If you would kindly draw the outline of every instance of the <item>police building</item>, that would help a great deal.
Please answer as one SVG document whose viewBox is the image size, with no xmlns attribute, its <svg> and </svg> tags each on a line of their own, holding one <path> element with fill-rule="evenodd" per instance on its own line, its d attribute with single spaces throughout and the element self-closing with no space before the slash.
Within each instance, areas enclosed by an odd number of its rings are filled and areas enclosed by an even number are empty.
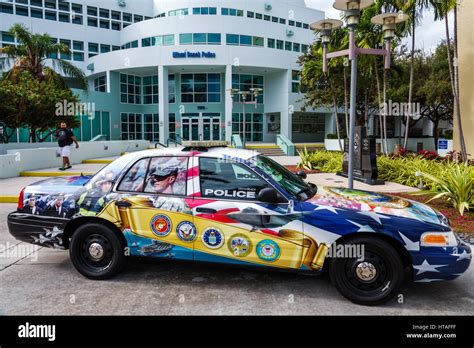
<svg viewBox="0 0 474 348">
<path fill-rule="evenodd" d="M 303 96 L 300 91 L 298 57 L 305 52 L 314 39 L 314 33 L 308 24 L 324 18 L 323 12 L 307 7 L 304 0 L 81 0 L 71 2 L 58 0 L 2 0 L 0 4 L 1 46 L 16 44 L 15 39 L 6 32 L 14 23 L 23 23 L 35 33 L 48 33 L 56 41 L 70 46 L 71 56 L 62 56 L 81 67 L 89 78 L 90 90 L 88 94 L 79 91 L 82 102 L 95 104 L 94 118 L 83 114 L 80 129 L 74 130 L 79 141 L 88 141 L 102 134 L 104 139 L 144 139 L 165 144 L 171 139 L 190 140 L 231 140 L 233 135 L 250 142 L 274 143 L 280 134 L 296 143 L 307 142 L 323 142 L 326 133 L 335 133 L 334 119 L 329 110 L 303 109 Z M 19 130 L 15 141 L 28 141 L 27 131 Z"/>
</svg>

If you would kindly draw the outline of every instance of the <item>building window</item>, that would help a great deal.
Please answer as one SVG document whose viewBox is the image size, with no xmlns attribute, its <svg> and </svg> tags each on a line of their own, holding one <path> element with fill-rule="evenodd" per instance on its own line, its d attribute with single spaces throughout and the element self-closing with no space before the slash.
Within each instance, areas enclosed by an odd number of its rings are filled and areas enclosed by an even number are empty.
<svg viewBox="0 0 474 348">
<path fill-rule="evenodd" d="M 169 34 L 171 35 L 163 35 L 163 46 L 165 46 L 174 45 L 175 43 L 174 34 Z"/>
<path fill-rule="evenodd" d="M 308 53 L 309 46 L 304 44 L 302 44 L 301 47 L 301 52 L 304 53 Z"/>
<path fill-rule="evenodd" d="M 255 17 L 255 13 L 250 11 L 247 11 L 247 17 L 250 18 L 254 18 Z"/>
<path fill-rule="evenodd" d="M 72 3 L 71 6 L 73 13 L 75 12 L 76 13 L 82 14 L 83 12 L 83 6 L 80 4 Z"/>
<path fill-rule="evenodd" d="M 258 96 L 257 101 L 258 104 L 264 104 L 264 77 L 260 75 L 236 74 L 232 74 L 232 88 L 241 91 L 247 91 L 251 92 L 251 89 L 256 88 L 261 89 Z M 247 97 L 247 101 L 255 101 L 255 96 L 252 93 Z"/>
<path fill-rule="evenodd" d="M 90 43 L 92 42 L 88 43 L 88 46 L 89 58 L 95 56 L 99 53 L 99 45 L 96 43 Z"/>
<path fill-rule="evenodd" d="M 159 100 L 158 85 L 158 77 L 157 75 L 154 75 L 150 76 L 146 76 L 142 78 L 143 80 L 143 104 L 158 104 Z"/>
<path fill-rule="evenodd" d="M 169 138 L 175 140 L 176 140 L 176 117 L 174 113 L 170 113 L 169 116 Z"/>
<path fill-rule="evenodd" d="M 175 45 L 174 44 L 174 35 L 170 34 L 172 35 L 167 35 L 151 37 L 146 38 L 142 39 L 142 47 L 159 46 Z"/>
<path fill-rule="evenodd" d="M 29 15 L 28 13 L 28 9 L 27 7 L 17 6 L 16 7 L 16 15 L 24 16 L 28 16 Z"/>
<path fill-rule="evenodd" d="M 56 0 L 45 0 L 45 8 L 54 9 L 56 9 Z"/>
<path fill-rule="evenodd" d="M 300 71 L 294 70 L 292 70 L 292 93 L 300 93 Z"/>
<path fill-rule="evenodd" d="M 136 41 L 129 42 L 121 46 L 122 49 L 124 49 L 137 48 L 138 46 L 138 40 L 134 40 Z"/>
<path fill-rule="evenodd" d="M 31 13 L 31 17 L 36 18 L 41 18 L 42 20 L 43 16 L 43 11 L 41 9 L 37 9 L 31 8 L 30 13 Z M 61 18 L 60 16 L 60 20 L 61 22 Z"/>
<path fill-rule="evenodd" d="M 99 26 L 98 25 L 98 21 L 97 18 L 88 17 L 87 20 L 87 22 L 88 26 L 95 27 Z"/>
<path fill-rule="evenodd" d="M 128 13 L 122 13 L 122 19 L 124 22 L 128 22 L 131 23 L 132 21 L 132 14 Z"/>
<path fill-rule="evenodd" d="M 122 140 L 142 140 L 142 115 L 133 113 L 121 113 L 121 130 Z"/>
<path fill-rule="evenodd" d="M 61 1 L 59 1 L 58 4 L 58 9 L 62 11 L 66 11 L 69 12 L 70 10 L 70 3 Z"/>
<path fill-rule="evenodd" d="M 174 74 L 170 74 L 168 77 L 168 95 L 169 93 L 168 101 L 171 105 L 172 104 L 176 102 L 176 83 L 175 76 Z"/>
<path fill-rule="evenodd" d="M 110 29 L 110 22 L 107 20 L 100 20 L 99 23 L 100 28 L 105 29 Z"/>
<path fill-rule="evenodd" d="M 112 22 L 111 25 L 111 29 L 113 30 L 120 31 L 121 29 L 121 23 L 119 22 Z"/>
<path fill-rule="evenodd" d="M 107 87 L 106 76 L 104 75 L 94 79 L 94 91 L 99 92 L 105 92 L 107 91 Z"/>
<path fill-rule="evenodd" d="M 299 43 L 293 43 L 293 51 L 296 52 L 300 52 L 301 46 Z"/>
<path fill-rule="evenodd" d="M 245 11 L 236 9 L 230 8 L 221 8 L 221 15 L 228 16 L 237 16 L 242 17 L 244 16 L 244 12 Z"/>
<path fill-rule="evenodd" d="M 2 3 L 0 5 L 0 12 L 2 13 L 13 14 L 13 5 Z"/>
<path fill-rule="evenodd" d="M 220 74 L 181 74 L 181 103 L 221 103 L 221 78 Z"/>
<path fill-rule="evenodd" d="M 274 39 L 268 38 L 267 41 L 267 46 L 270 48 L 275 48 L 276 40 Z"/>
<path fill-rule="evenodd" d="M 263 114 L 259 113 L 246 113 L 245 122 L 245 140 L 259 142 L 263 141 Z M 239 134 L 242 139 L 244 138 L 244 124 L 243 113 L 232 113 L 232 134 Z"/>
<path fill-rule="evenodd" d="M 110 52 L 111 48 L 110 45 L 101 44 L 100 47 L 100 51 L 101 55 L 102 53 L 106 53 Z"/>
<path fill-rule="evenodd" d="M 114 20 L 121 20 L 121 12 L 117 11 L 111 11 L 111 18 Z"/>
<path fill-rule="evenodd" d="M 231 34 L 227 34 L 226 37 L 226 44 L 229 45 L 251 46 L 258 47 L 263 47 L 264 45 L 264 38 L 262 37 L 243 35 Z"/>
<path fill-rule="evenodd" d="M 121 103 L 130 104 L 141 104 L 141 77 L 139 76 L 124 74 L 120 74 L 120 85 Z"/>
<path fill-rule="evenodd" d="M 143 115 L 144 121 L 144 139 L 149 141 L 151 142 L 155 142 L 159 141 L 159 115 L 155 113 L 156 114 L 145 114 Z"/>
<path fill-rule="evenodd" d="M 83 17 L 78 15 L 74 15 L 76 14 L 73 12 L 72 17 L 72 23 L 75 24 L 82 25 L 83 23 Z"/>
<path fill-rule="evenodd" d="M 110 10 L 101 8 L 99 10 L 99 16 L 103 18 L 110 18 Z"/>
<path fill-rule="evenodd" d="M 215 7 L 199 7 L 197 8 L 193 8 L 193 15 L 216 15 L 217 13 L 217 8 Z"/>
<path fill-rule="evenodd" d="M 168 16 L 185 16 L 189 15 L 189 11 L 188 8 L 182 8 L 184 9 L 179 9 L 170 11 L 168 12 Z"/>
<path fill-rule="evenodd" d="M 221 34 L 217 33 L 183 33 L 185 34 L 180 34 L 180 44 L 183 45 L 188 45 L 195 44 L 193 45 L 202 44 L 217 45 L 221 44 Z"/>
<path fill-rule="evenodd" d="M 292 42 L 285 42 L 285 50 L 288 51 L 292 51 Z"/>
<path fill-rule="evenodd" d="M 276 48 L 280 50 L 283 50 L 284 46 L 284 41 L 280 40 L 277 40 L 276 44 Z"/>
<path fill-rule="evenodd" d="M 139 15 L 134 15 L 134 23 L 140 22 L 143 21 L 143 16 Z"/>
<path fill-rule="evenodd" d="M 60 43 L 66 46 L 71 50 L 71 41 L 66 39 L 60 39 Z M 71 60 L 71 54 L 61 53 L 61 57 L 59 58 L 66 60 Z"/>
<path fill-rule="evenodd" d="M 91 16 L 97 16 L 98 14 L 97 10 L 98 11 L 96 7 L 87 6 L 87 14 Z"/>
</svg>

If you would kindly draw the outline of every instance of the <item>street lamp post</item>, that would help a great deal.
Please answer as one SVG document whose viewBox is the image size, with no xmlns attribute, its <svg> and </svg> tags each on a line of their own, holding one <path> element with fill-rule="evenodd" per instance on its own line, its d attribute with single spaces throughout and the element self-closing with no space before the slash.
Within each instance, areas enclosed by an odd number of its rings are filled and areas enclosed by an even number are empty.
<svg viewBox="0 0 474 348">
<path fill-rule="evenodd" d="M 408 16 L 402 13 L 395 13 L 380 15 L 373 18 L 372 22 L 376 24 L 383 24 L 386 42 L 385 49 L 370 49 L 358 48 L 356 44 L 356 28 L 359 23 L 360 15 L 361 10 L 371 6 L 375 0 L 336 0 L 333 5 L 334 8 L 345 12 L 346 23 L 350 30 L 349 37 L 349 48 L 345 50 L 335 52 L 327 53 L 327 45 L 330 41 L 330 35 L 332 30 L 341 26 L 342 22 L 335 20 L 328 19 L 319 21 L 310 25 L 312 29 L 320 31 L 322 36 L 323 50 L 323 72 L 328 72 L 328 60 L 339 57 L 348 56 L 351 61 L 351 80 L 350 103 L 349 142 L 348 188 L 353 190 L 354 184 L 354 166 L 355 162 L 354 153 L 355 138 L 357 83 L 357 64 L 359 55 L 381 55 L 385 57 L 385 69 L 390 69 L 391 53 L 390 39 L 393 37 L 397 24 L 406 20 Z"/>
</svg>

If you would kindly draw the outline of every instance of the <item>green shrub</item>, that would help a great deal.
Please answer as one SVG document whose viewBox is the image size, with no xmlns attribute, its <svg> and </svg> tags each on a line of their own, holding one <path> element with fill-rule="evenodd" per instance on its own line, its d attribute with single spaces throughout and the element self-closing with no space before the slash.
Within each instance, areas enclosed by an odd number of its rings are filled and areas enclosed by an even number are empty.
<svg viewBox="0 0 474 348">
<path fill-rule="evenodd" d="M 473 167 L 466 164 L 455 164 L 451 163 L 444 171 L 434 174 L 422 173 L 423 177 L 437 185 L 437 190 L 439 193 L 427 202 L 428 203 L 434 199 L 443 198 L 453 205 L 454 208 L 458 209 L 461 216 L 463 216 L 465 210 L 469 211 L 474 204 L 474 172 Z"/>
<path fill-rule="evenodd" d="M 440 198 L 444 198 L 454 206 L 463 215 L 464 211 L 473 207 L 474 203 L 474 166 L 447 160 L 431 160 L 419 155 L 410 155 L 406 156 L 378 156 L 377 161 L 379 174 L 379 178 L 389 182 L 393 182 L 412 187 L 419 187 L 421 178 L 423 178 L 423 190 L 430 191 L 437 194 L 433 199 Z M 306 148 L 299 153 L 301 160 L 299 168 L 310 170 L 318 169 L 322 172 L 331 173 L 342 171 L 343 153 L 326 151 L 308 152 Z"/>
</svg>

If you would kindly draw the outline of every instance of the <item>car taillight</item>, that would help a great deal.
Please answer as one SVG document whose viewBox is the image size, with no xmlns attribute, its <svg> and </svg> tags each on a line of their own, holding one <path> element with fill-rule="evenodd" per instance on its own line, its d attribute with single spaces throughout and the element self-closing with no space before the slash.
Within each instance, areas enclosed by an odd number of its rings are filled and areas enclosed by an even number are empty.
<svg viewBox="0 0 474 348">
<path fill-rule="evenodd" d="M 25 188 L 23 188 L 20 193 L 18 200 L 18 207 L 17 205 L 18 210 L 19 210 L 23 209 L 23 205 L 24 195 Z"/>
</svg>

